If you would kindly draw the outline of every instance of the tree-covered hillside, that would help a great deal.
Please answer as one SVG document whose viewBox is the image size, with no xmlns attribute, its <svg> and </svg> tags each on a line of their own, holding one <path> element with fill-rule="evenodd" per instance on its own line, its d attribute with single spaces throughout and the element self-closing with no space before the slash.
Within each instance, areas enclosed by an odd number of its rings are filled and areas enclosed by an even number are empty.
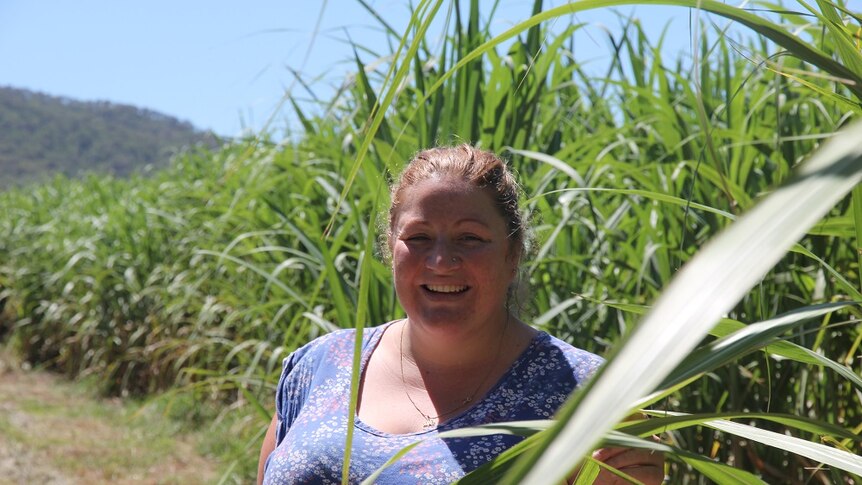
<svg viewBox="0 0 862 485">
<path fill-rule="evenodd" d="M 191 124 L 154 111 L 106 102 L 84 102 L 8 87 L 0 87 L 0 184 L 0 188 L 58 173 L 73 176 L 86 172 L 111 173 L 122 177 L 147 165 L 165 166 L 173 154 L 185 147 L 201 144 L 214 145 L 217 141 L 214 135 L 196 130 Z"/>
</svg>

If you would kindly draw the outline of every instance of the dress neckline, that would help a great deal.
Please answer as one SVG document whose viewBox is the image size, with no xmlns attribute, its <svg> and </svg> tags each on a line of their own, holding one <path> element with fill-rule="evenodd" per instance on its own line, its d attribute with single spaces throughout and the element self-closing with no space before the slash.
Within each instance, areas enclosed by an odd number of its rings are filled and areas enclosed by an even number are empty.
<svg viewBox="0 0 862 485">
<path fill-rule="evenodd" d="M 371 434 L 382 437 L 400 438 L 420 436 L 461 427 L 456 424 L 481 407 L 503 388 L 514 373 L 527 361 L 529 356 L 540 343 L 545 341 L 549 336 L 545 331 L 537 330 L 528 345 L 514 361 L 506 371 L 481 399 L 476 400 L 472 405 L 445 422 L 427 430 L 399 434 L 384 432 L 362 421 L 358 414 L 355 416 L 354 427 Z M 373 333 L 362 349 L 362 355 L 360 361 L 360 376 L 363 376 L 368 362 L 372 354 L 377 347 L 386 331 L 401 319 L 388 322 L 372 329 Z"/>
</svg>

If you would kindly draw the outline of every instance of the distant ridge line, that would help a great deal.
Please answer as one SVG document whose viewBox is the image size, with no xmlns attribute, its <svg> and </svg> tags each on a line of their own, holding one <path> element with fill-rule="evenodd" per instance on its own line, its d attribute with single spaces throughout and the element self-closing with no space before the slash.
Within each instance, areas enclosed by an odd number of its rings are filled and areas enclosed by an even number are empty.
<svg viewBox="0 0 862 485">
<path fill-rule="evenodd" d="M 104 101 L 86 101 L 8 86 L 0 86 L 0 188 L 45 180 L 59 174 L 75 177 L 85 173 L 104 173 L 124 177 L 150 166 L 157 168 L 167 166 L 173 156 L 183 150 L 198 146 L 216 149 L 222 142 L 214 133 L 196 129 L 191 123 L 151 109 Z"/>
</svg>

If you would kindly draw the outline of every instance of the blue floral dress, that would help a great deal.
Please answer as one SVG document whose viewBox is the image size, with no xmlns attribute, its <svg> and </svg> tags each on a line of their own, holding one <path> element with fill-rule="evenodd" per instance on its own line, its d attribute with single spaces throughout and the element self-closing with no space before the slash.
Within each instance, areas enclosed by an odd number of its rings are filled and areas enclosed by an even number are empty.
<svg viewBox="0 0 862 485">
<path fill-rule="evenodd" d="M 438 438 L 439 432 L 489 423 L 551 418 L 570 393 L 590 376 L 602 362 L 599 357 L 574 347 L 541 331 L 494 387 L 470 408 L 434 429 L 408 434 L 391 434 L 377 430 L 356 418 L 349 475 L 351 483 L 359 483 L 374 472 L 401 449 L 418 441 L 422 442 L 381 474 L 376 483 L 387 484 L 448 484 L 485 463 L 520 441 L 521 437 L 500 434 L 466 438 Z M 348 411 L 355 330 L 341 330 L 316 339 L 293 353 L 285 360 L 276 395 L 277 428 L 276 447 L 266 461 L 264 484 L 338 484 L 341 480 Z M 390 323 L 364 331 L 361 361 L 363 368 Z"/>
</svg>

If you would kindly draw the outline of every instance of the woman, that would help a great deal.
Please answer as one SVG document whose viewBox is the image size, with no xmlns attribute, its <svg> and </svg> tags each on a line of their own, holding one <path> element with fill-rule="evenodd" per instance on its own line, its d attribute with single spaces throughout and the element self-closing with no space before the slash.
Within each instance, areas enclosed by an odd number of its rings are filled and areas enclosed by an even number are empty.
<svg viewBox="0 0 862 485">
<path fill-rule="evenodd" d="M 510 310 L 511 297 L 525 243 L 525 230 L 518 204 L 518 190 L 512 175 L 496 155 L 464 145 L 454 148 L 437 148 L 418 153 L 392 190 L 387 239 L 396 291 L 407 318 L 367 330 L 363 339 L 361 377 L 350 473 L 351 484 L 362 480 L 383 465 L 395 452 L 416 441 L 423 441 L 383 473 L 377 483 L 450 483 L 519 442 L 521 438 L 503 435 L 453 439 L 437 439 L 438 432 L 486 423 L 550 418 L 575 387 L 589 377 L 602 362 L 597 356 L 573 347 L 520 321 Z M 321 337 L 292 354 L 285 362 L 276 397 L 276 412 L 261 449 L 258 482 L 269 483 L 340 483 L 349 398 L 354 331 L 344 330 Z M 601 449 L 593 456 L 648 484 L 662 482 L 662 456 L 633 449 Z M 603 471 L 598 483 L 615 483 L 616 477 Z"/>
</svg>

